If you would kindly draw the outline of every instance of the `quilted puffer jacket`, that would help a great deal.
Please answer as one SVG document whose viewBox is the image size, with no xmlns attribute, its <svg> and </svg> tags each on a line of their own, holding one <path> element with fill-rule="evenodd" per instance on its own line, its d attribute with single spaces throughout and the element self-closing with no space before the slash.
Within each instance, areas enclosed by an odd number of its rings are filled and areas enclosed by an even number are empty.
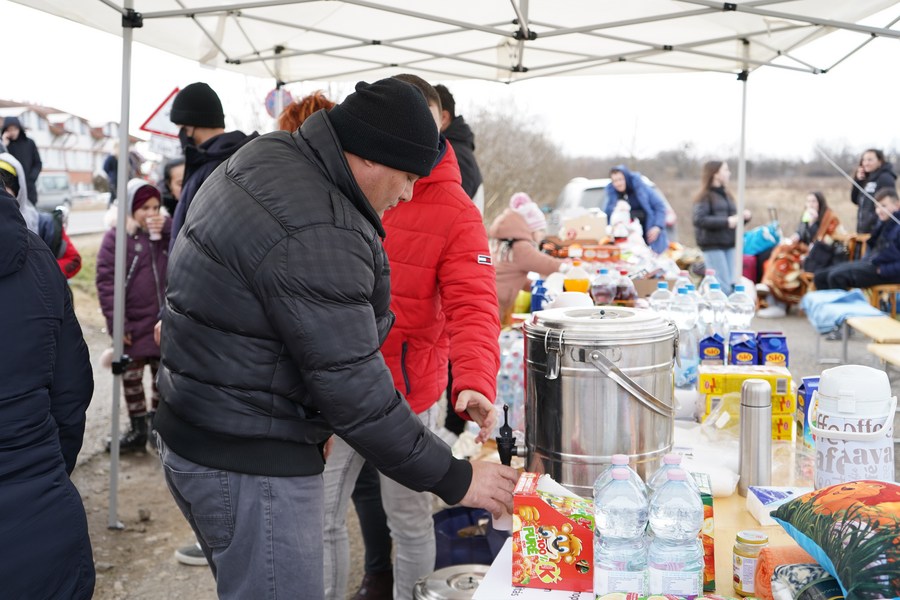
<svg viewBox="0 0 900 600">
<path fill-rule="evenodd" d="M 432 491 L 451 504 L 462 499 L 471 481 L 471 465 L 453 458 L 446 446 L 426 430 L 397 390 L 379 349 L 394 321 L 390 309 L 390 269 L 380 239 L 384 232 L 380 221 L 354 180 L 326 112 L 311 116 L 296 133 L 274 132 L 249 142 L 217 169 L 199 190 L 169 262 L 169 282 L 162 326 L 162 364 L 158 382 L 164 399 L 154 422 L 165 443 L 185 458 L 208 467 L 258 475 L 290 476 L 319 474 L 324 468 L 321 446 L 334 431 L 386 475 L 416 491 Z"/>
<path fill-rule="evenodd" d="M 411 202 L 402 203 L 386 212 L 383 221 L 386 234 L 384 245 L 391 263 L 391 309 L 397 319 L 382 349 L 396 386 L 406 397 L 415 413 L 420 413 L 434 404 L 446 388 L 448 352 L 453 371 L 453 400 L 464 389 L 479 391 L 492 401 L 496 394 L 496 379 L 499 361 L 497 297 L 486 232 L 479 212 L 460 185 L 460 172 L 453 149 L 446 143 L 446 150 L 430 175 L 416 181 Z"/>
</svg>

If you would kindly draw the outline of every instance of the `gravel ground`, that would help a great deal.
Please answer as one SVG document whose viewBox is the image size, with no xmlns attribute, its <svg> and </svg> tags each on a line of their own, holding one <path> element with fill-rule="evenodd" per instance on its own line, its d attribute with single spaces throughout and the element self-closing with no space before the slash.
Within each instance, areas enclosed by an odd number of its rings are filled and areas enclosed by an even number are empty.
<svg viewBox="0 0 900 600">
<path fill-rule="evenodd" d="M 177 598 L 216 598 L 213 578 L 207 568 L 183 566 L 174 560 L 173 550 L 193 540 L 192 533 L 172 500 L 163 479 L 156 453 L 123 457 L 120 467 L 117 498 L 119 510 L 110 518 L 110 460 L 104 449 L 108 436 L 112 410 L 112 377 L 109 371 L 99 366 L 99 356 L 110 344 L 96 301 L 76 289 L 76 308 L 94 364 L 95 392 L 88 414 L 84 445 L 73 478 L 81 493 L 87 510 L 97 570 L 96 600 L 107 600 Z M 830 365 L 816 364 L 814 332 L 802 314 L 791 313 L 784 318 L 754 321 L 754 328 L 761 330 L 782 330 L 788 337 L 793 378 L 817 374 Z M 362 577 L 362 545 L 355 513 L 349 519 L 351 546 L 351 591 Z M 879 367 L 879 362 L 865 350 L 867 340 L 855 335 L 849 342 L 849 362 Z M 81 236 L 75 241 L 83 254 L 99 246 L 100 236 Z M 840 353 L 840 343 L 821 341 L 823 355 L 837 357 Z M 897 394 L 900 380 L 894 370 L 892 374 L 892 390 Z M 123 408 L 120 412 L 122 429 L 126 428 L 127 416 Z M 108 528 L 110 521 L 122 523 L 122 529 Z"/>
</svg>

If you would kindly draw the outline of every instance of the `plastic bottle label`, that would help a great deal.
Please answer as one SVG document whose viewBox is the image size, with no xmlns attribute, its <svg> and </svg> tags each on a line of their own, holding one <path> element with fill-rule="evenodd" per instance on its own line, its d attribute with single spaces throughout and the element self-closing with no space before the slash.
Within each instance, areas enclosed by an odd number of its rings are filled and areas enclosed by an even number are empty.
<svg viewBox="0 0 900 600">
<path fill-rule="evenodd" d="M 755 571 L 758 560 L 757 558 L 744 557 L 734 553 L 733 560 L 734 588 L 735 592 L 745 595 L 753 594 L 755 590 L 755 585 L 754 581 Z"/>
<path fill-rule="evenodd" d="M 598 597 L 604 594 L 615 592 L 636 593 L 639 595 L 646 595 L 648 587 L 647 576 L 646 571 L 615 571 L 596 568 L 594 580 L 594 594 Z"/>
<path fill-rule="evenodd" d="M 649 590 L 651 594 L 669 594 L 688 597 L 695 597 L 699 595 L 702 587 L 702 571 L 670 571 L 658 569 L 651 566 L 649 569 Z"/>
</svg>

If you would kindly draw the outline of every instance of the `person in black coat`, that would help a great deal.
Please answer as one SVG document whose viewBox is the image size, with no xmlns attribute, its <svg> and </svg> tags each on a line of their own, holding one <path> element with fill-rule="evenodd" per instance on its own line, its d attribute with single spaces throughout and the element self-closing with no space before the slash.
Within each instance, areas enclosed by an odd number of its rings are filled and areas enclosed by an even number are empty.
<svg viewBox="0 0 900 600">
<path fill-rule="evenodd" d="M 484 193 L 483 178 L 474 154 L 475 148 L 475 136 L 471 129 L 462 116 L 455 113 L 455 101 L 453 96 L 445 86 L 439 84 L 434 86 L 440 97 L 442 109 L 440 130 L 451 144 L 456 154 L 462 178 L 462 186 L 465 192 L 473 201 L 482 213 L 484 209 Z"/>
<path fill-rule="evenodd" d="M 69 478 L 83 442 L 86 410 L 93 392 L 92 371 L 86 346 L 66 288 L 66 282 L 50 250 L 36 234 L 28 230 L 14 198 L 0 188 L 0 327 L 6 342 L 0 346 L 0 548 L 0 580 L 5 598 L 89 599 L 93 594 L 95 574 L 84 506 L 77 490 Z"/>
<path fill-rule="evenodd" d="M 18 118 L 14 116 L 9 116 L 4 119 L 2 130 L 0 134 L 8 152 L 12 154 L 21 164 L 25 170 L 28 198 L 32 204 L 36 205 L 38 198 L 36 187 L 36 181 L 42 169 L 42 161 L 37 147 L 34 141 L 28 137 Z"/>
<path fill-rule="evenodd" d="M 896 176 L 890 163 L 886 162 L 884 152 L 878 149 L 867 149 L 862 155 L 854 177 L 856 183 L 874 198 L 876 193 L 885 188 L 894 189 L 896 184 Z M 876 211 L 876 205 L 855 186 L 851 186 L 851 201 L 858 206 L 857 221 L 857 233 L 872 233 L 879 221 Z"/>
</svg>

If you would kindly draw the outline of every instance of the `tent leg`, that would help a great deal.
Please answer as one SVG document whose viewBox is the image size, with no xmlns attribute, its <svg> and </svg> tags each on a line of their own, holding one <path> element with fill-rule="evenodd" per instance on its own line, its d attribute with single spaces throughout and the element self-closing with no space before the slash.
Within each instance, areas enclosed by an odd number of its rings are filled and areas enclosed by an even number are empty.
<svg viewBox="0 0 900 600">
<path fill-rule="evenodd" d="M 735 249 L 734 284 L 739 283 L 743 270 L 743 237 L 744 229 L 743 212 L 745 208 L 746 170 L 746 126 L 747 104 L 747 90 L 749 71 L 745 62 L 745 70 L 738 76 L 742 86 L 741 125 L 738 170 L 738 185 L 736 239 Z M 744 40 L 744 56 L 749 57 L 749 41 Z"/>
<path fill-rule="evenodd" d="M 118 518 L 117 506 L 118 496 L 119 446 L 119 415 L 122 372 L 128 360 L 124 355 L 124 313 L 126 245 L 127 190 L 129 163 L 129 140 L 131 62 L 133 31 L 132 27 L 123 25 L 122 78 L 121 113 L 118 134 L 119 138 L 117 196 L 118 211 L 117 218 L 115 263 L 113 337 L 114 357 L 110 454 L 110 478 L 108 528 L 119 529 L 125 528 Z M 127 12 L 132 10 L 133 0 L 126 0 L 123 7 Z"/>
</svg>

